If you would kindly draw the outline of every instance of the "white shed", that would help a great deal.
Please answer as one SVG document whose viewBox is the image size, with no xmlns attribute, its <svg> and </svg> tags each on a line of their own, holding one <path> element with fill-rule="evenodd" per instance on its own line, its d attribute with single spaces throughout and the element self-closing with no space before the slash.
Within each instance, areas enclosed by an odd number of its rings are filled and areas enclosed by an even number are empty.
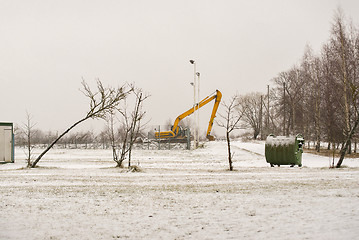
<svg viewBox="0 0 359 240">
<path fill-rule="evenodd" d="M 9 162 L 14 162 L 14 140 L 13 127 L 13 123 L 8 123 L 0 122 L 0 163 Z"/>
</svg>

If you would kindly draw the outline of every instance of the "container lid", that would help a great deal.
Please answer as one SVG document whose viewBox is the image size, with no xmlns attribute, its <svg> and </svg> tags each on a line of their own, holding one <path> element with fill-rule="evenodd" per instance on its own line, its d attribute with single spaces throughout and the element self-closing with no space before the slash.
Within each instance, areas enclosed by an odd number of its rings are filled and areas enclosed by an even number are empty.
<svg viewBox="0 0 359 240">
<path fill-rule="evenodd" d="M 295 143 L 295 137 L 293 136 L 288 136 L 290 137 L 284 136 L 275 136 L 271 135 L 267 137 L 266 141 L 266 145 L 275 146 L 287 146 Z"/>
</svg>

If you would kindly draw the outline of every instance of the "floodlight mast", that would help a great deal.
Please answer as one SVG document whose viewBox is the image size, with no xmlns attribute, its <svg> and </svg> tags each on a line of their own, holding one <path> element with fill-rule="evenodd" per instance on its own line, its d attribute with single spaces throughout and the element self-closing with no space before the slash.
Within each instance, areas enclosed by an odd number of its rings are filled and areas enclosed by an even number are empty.
<svg viewBox="0 0 359 240">
<path fill-rule="evenodd" d="M 197 125 L 198 129 L 197 136 L 197 145 L 198 143 L 197 148 L 199 144 L 200 127 L 199 119 L 200 115 L 199 110 L 200 92 L 200 73 L 198 72 L 196 72 L 197 78 L 197 93 L 198 91 L 197 98 L 198 105 L 197 110 Z"/>
<path fill-rule="evenodd" d="M 196 74 L 196 64 L 195 60 L 189 60 L 190 62 L 194 67 L 194 79 L 193 83 L 194 91 L 194 102 L 193 107 L 194 105 L 194 110 L 196 110 L 197 103 L 196 98 L 196 86 L 197 88 L 196 79 L 197 79 Z M 197 148 L 198 146 L 198 144 L 197 139 L 198 141 L 197 123 L 196 118 L 197 120 L 197 111 L 195 111 L 194 114 L 194 144 L 194 148 Z"/>
</svg>

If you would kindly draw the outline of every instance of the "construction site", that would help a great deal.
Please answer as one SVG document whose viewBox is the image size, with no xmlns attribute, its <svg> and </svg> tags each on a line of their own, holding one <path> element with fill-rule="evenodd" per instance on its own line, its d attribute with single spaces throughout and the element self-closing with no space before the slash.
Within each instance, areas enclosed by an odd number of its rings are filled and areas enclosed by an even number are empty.
<svg viewBox="0 0 359 240">
<path fill-rule="evenodd" d="M 172 126 L 166 126 L 170 129 L 161 129 L 160 125 L 151 132 L 148 133 L 147 141 L 150 145 L 150 142 L 156 142 L 159 150 L 161 149 L 161 145 L 165 148 L 171 149 L 171 144 L 175 145 L 180 144 L 186 148 L 184 149 L 191 149 L 191 142 L 194 141 L 193 147 L 195 148 L 198 147 L 199 141 L 199 134 L 197 126 L 191 129 L 195 129 L 192 134 L 189 126 L 183 126 L 181 121 L 195 113 L 200 109 L 213 101 L 213 108 L 210 116 L 206 133 L 206 139 L 210 141 L 214 141 L 215 137 L 211 135 L 211 133 L 215 117 L 222 97 L 222 93 L 217 89 L 214 93 L 206 97 L 191 107 L 186 111 L 177 116 Z"/>
</svg>

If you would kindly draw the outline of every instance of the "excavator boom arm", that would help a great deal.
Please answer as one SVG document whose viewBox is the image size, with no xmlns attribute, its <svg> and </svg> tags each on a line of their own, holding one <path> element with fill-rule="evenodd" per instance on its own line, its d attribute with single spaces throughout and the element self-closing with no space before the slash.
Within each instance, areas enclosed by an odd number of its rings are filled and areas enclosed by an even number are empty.
<svg viewBox="0 0 359 240">
<path fill-rule="evenodd" d="M 220 103 L 222 96 L 221 92 L 218 90 L 216 90 L 216 94 L 208 96 L 196 105 L 188 110 L 177 117 L 175 121 L 171 131 L 160 132 L 160 133 L 156 132 L 156 137 L 161 138 L 167 138 L 176 137 L 178 133 L 178 125 L 181 120 L 190 115 L 195 111 L 207 104 L 214 99 L 215 99 L 215 101 L 208 127 L 207 134 L 207 138 L 210 140 L 214 140 L 214 137 L 210 135 L 211 130 L 213 125 L 214 118 L 216 117 L 216 113 Z"/>
<path fill-rule="evenodd" d="M 222 96 L 221 92 L 218 89 L 217 91 L 216 98 L 212 112 L 208 127 L 206 137 L 211 141 L 215 140 L 214 139 L 214 137 L 210 135 L 213 126 L 214 118 L 216 117 L 216 113 L 218 109 Z"/>
</svg>

